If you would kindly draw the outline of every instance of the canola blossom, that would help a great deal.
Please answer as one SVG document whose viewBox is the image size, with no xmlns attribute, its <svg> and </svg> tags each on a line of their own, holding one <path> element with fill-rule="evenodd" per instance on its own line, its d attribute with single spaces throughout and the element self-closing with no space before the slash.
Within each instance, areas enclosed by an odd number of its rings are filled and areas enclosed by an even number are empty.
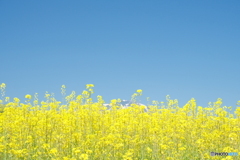
<svg viewBox="0 0 240 160">
<path fill-rule="evenodd" d="M 26 95 L 23 104 L 19 98 L 10 98 L 4 97 L 6 85 L 1 83 L 0 87 L 2 98 L 0 102 L 0 159 L 7 160 L 96 160 L 186 160 L 221 159 L 225 160 L 236 159 L 240 159 L 239 156 L 211 156 L 210 152 L 237 152 L 240 156 L 240 106 L 232 115 L 226 106 L 222 107 L 222 99 L 219 98 L 216 102 L 212 103 L 206 108 L 197 105 L 196 100 L 192 99 L 182 107 L 178 107 L 178 100 L 172 100 L 167 95 L 167 101 L 163 102 L 153 101 L 153 105 L 148 105 L 148 112 L 144 112 L 145 106 L 134 104 L 127 108 L 123 108 L 119 103 L 119 99 L 112 100 L 110 104 L 110 109 L 105 106 L 102 96 L 97 96 L 98 102 L 93 102 L 91 96 L 94 92 L 92 88 L 94 85 L 88 84 L 80 96 L 73 91 L 70 95 L 65 96 L 66 92 L 66 85 L 62 86 L 61 90 L 66 103 L 56 100 L 52 94 L 45 93 L 46 101 L 39 102 L 37 94 L 33 95 Z M 138 89 L 132 96 L 132 100 L 138 99 L 142 94 L 142 90 Z M 239 100 L 236 105 L 240 105 Z"/>
</svg>

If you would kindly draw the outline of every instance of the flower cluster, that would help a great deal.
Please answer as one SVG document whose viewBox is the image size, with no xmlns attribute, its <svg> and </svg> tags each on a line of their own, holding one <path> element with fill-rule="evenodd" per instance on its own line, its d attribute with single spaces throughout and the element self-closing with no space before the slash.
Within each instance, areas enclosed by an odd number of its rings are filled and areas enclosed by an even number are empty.
<svg viewBox="0 0 240 160">
<path fill-rule="evenodd" d="M 12 160 L 24 159 L 25 160 L 35 159 L 70 160 L 112 160 L 116 159 L 129 160 L 137 160 L 141 159 L 145 160 L 160 159 L 222 159 L 220 158 L 230 159 L 235 157 L 211 157 L 209 152 L 240 152 L 240 117 L 238 108 L 235 116 L 227 112 L 221 105 L 223 100 L 219 99 L 207 108 L 197 106 L 195 99 L 191 99 L 185 106 L 179 108 L 177 100 L 172 100 L 167 95 L 167 102 L 161 102 L 160 105 L 155 100 L 153 105 L 148 105 L 149 111 L 144 113 L 144 107 L 137 105 L 122 109 L 117 106 L 117 100 L 112 100 L 111 105 L 112 109 L 108 109 L 103 105 L 104 101 L 101 96 L 98 96 L 98 102 L 92 102 L 91 95 L 93 92 L 92 85 L 87 85 L 86 90 L 80 95 L 75 95 L 75 92 L 66 97 L 67 104 L 63 105 L 46 92 L 45 96 L 47 100 L 39 104 L 36 96 L 26 95 L 27 102 L 22 104 L 18 98 L 14 98 L 12 103 L 9 98 L 5 105 L 4 111 L 0 115 L 0 155 L 1 159 Z M 136 98 L 136 96 L 142 94 L 142 90 L 139 90 L 131 97 Z M 62 86 L 62 93 L 65 93 L 65 86 Z M 2 84 L 1 89 L 6 87 Z"/>
</svg>

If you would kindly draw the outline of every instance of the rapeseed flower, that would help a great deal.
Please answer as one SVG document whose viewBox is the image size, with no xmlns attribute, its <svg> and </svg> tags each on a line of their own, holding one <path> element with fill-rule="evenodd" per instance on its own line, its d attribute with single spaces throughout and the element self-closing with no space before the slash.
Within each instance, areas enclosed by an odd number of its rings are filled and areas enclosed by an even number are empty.
<svg viewBox="0 0 240 160">
<path fill-rule="evenodd" d="M 66 160 L 89 159 L 126 159 L 124 160 L 147 159 L 214 159 L 209 154 L 217 148 L 222 150 L 220 152 L 240 152 L 239 130 L 240 107 L 236 109 L 235 114 L 230 114 L 226 111 L 229 107 L 221 107 L 222 99 L 218 99 L 216 102 L 212 103 L 206 108 L 197 105 L 196 99 L 192 99 L 182 107 L 177 106 L 179 101 L 170 99 L 170 96 L 166 96 L 167 102 L 152 101 L 149 112 L 143 112 L 144 107 L 134 104 L 124 109 L 120 107 L 121 99 L 115 99 L 111 100 L 110 109 L 104 106 L 104 101 L 102 96 L 97 96 L 97 102 L 93 102 L 93 98 L 91 96 L 94 92 L 92 84 L 88 84 L 80 96 L 73 92 L 62 99 L 68 102 L 63 104 L 55 99 L 53 94 L 46 92 L 45 96 L 46 100 L 39 103 L 36 93 L 32 103 L 30 103 L 31 95 L 26 95 L 27 103 L 20 103 L 20 99 L 16 98 L 5 97 L 1 102 L 5 107 L 0 116 L 0 157 L 4 159 L 62 159 Z M 142 93 L 142 90 L 138 90 L 133 94 L 132 99 L 136 101 Z M 66 88 L 63 84 L 61 93 L 65 95 Z M 0 87 L 2 92 L 6 85 L 1 85 Z M 222 157 L 229 160 L 232 157 Z"/>
<path fill-rule="evenodd" d="M 31 99 L 32 97 L 32 96 L 28 94 L 24 97 L 27 99 Z"/>
</svg>

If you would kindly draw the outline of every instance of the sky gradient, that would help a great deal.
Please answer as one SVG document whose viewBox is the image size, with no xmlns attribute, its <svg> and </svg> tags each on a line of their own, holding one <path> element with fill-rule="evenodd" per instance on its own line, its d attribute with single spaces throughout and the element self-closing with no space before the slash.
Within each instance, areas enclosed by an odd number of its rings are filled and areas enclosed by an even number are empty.
<svg viewBox="0 0 240 160">
<path fill-rule="evenodd" d="M 44 92 L 55 93 L 56 99 L 61 100 L 61 85 L 66 85 L 68 95 L 74 90 L 77 94 L 81 94 L 87 84 L 95 84 L 93 98 L 100 94 L 107 103 L 113 98 L 130 99 L 132 94 L 138 89 L 143 89 L 142 103 L 146 103 L 146 96 L 152 100 L 165 101 L 167 94 L 173 99 L 178 99 L 181 106 L 187 103 L 191 98 L 195 98 L 199 106 L 207 107 L 209 101 L 214 102 L 219 98 L 223 98 L 223 105 L 236 107 L 236 103 L 240 98 L 240 0 L 227 1 L 201 0 L 202 1 L 183 0 L 161 1 L 157 0 L 147 1 L 140 0 L 136 1 L 129 0 L 113 1 L 88 1 L 74 0 L 70 1 L 56 0 L 47 1 L 13 0 L 1 0 L 0 5 L 0 66 L 1 70 L 0 77 L 0 82 L 7 85 L 6 96 L 19 98 L 23 101 L 26 94 L 38 93 L 40 98 L 44 96 Z"/>
</svg>

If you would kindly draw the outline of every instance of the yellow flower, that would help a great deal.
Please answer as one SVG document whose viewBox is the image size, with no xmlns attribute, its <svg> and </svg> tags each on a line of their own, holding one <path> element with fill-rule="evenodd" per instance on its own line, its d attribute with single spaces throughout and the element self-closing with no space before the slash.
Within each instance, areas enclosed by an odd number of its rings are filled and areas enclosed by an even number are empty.
<svg viewBox="0 0 240 160">
<path fill-rule="evenodd" d="M 93 92 L 92 85 L 88 83 L 86 91 L 83 91 L 83 95 L 75 96 L 75 92 L 66 97 L 67 103 L 60 106 L 60 102 L 53 98 L 54 95 L 46 93 L 46 101 L 40 102 L 35 96 L 33 103 L 21 104 L 19 99 L 14 97 L 13 102 L 3 96 L 0 107 L 5 109 L 0 112 L 0 145 L 0 151 L 8 154 L 1 154 L 1 159 L 8 159 L 10 155 L 12 159 L 38 159 L 73 160 L 104 159 L 109 160 L 114 159 L 135 160 L 141 153 L 145 159 L 166 159 L 173 160 L 182 158 L 183 154 L 193 152 L 184 159 L 219 159 L 224 158 L 224 160 L 238 158 L 234 156 L 223 157 L 217 156 L 212 157 L 206 150 L 210 148 L 214 148 L 218 147 L 221 152 L 235 152 L 240 154 L 239 141 L 240 136 L 237 134 L 240 130 L 238 121 L 240 114 L 240 107 L 236 109 L 236 114 L 231 115 L 226 113 L 228 109 L 224 110 L 221 106 L 221 99 L 216 103 L 206 108 L 196 106 L 196 102 L 193 98 L 183 107 L 178 107 L 178 100 L 172 100 L 167 96 L 167 102 L 156 101 L 148 108 L 152 111 L 145 113 L 140 111 L 142 106 L 136 104 L 124 109 L 118 108 L 118 104 L 122 101 L 119 99 L 113 99 L 110 104 L 113 106 L 110 110 L 105 106 L 102 96 L 97 96 L 97 103 L 91 95 Z M 133 96 L 133 100 L 136 100 L 142 91 L 139 88 Z M 30 101 L 32 95 L 26 95 L 26 102 Z M 221 140 L 222 136 L 228 139 L 225 141 Z M 0 92 L 4 86 L 1 85 Z M 62 85 L 62 90 L 66 87 Z M 215 116 L 216 112 L 220 116 Z M 159 108 L 160 103 L 161 109 Z"/>
<path fill-rule="evenodd" d="M 51 149 L 49 153 L 52 154 L 56 154 L 58 152 L 56 148 L 52 148 L 54 149 Z"/>
<path fill-rule="evenodd" d="M 139 88 L 136 92 L 140 95 L 142 95 L 142 90 L 140 89 Z"/>
<path fill-rule="evenodd" d="M 185 150 L 187 149 L 184 147 L 180 147 L 179 150 L 182 150 L 180 151 Z"/>
<path fill-rule="evenodd" d="M 0 88 L 4 88 L 2 89 L 6 88 L 6 84 L 4 83 L 3 82 L 0 86 Z"/>
<path fill-rule="evenodd" d="M 227 156 L 226 158 L 222 158 L 221 160 L 233 160 L 233 157 L 231 156 Z"/>
<path fill-rule="evenodd" d="M 20 103 L 20 99 L 19 99 L 15 97 L 14 100 L 14 102 L 18 103 L 19 101 Z"/>
<path fill-rule="evenodd" d="M 146 148 L 148 149 L 146 149 L 148 153 L 151 153 L 152 151 L 152 149 L 148 147 Z"/>
<path fill-rule="evenodd" d="M 32 98 L 32 96 L 28 94 L 25 96 L 25 98 L 30 99 Z"/>
<path fill-rule="evenodd" d="M 208 111 L 212 111 L 214 109 L 212 108 L 203 108 Z"/>
<path fill-rule="evenodd" d="M 88 154 L 90 154 L 94 151 L 90 150 L 87 150 L 86 153 Z"/>
<path fill-rule="evenodd" d="M 92 84 L 87 84 L 86 87 L 88 89 L 92 87 L 94 87 L 94 85 Z"/>
<path fill-rule="evenodd" d="M 88 160 L 88 155 L 86 154 L 81 154 L 80 158 L 84 160 Z"/>
<path fill-rule="evenodd" d="M 50 148 L 50 145 L 46 143 L 42 145 L 42 148 L 46 149 Z"/>
<path fill-rule="evenodd" d="M 1 144 L 0 145 L 0 152 L 3 152 L 5 148 L 5 146 Z"/>
<path fill-rule="evenodd" d="M 235 133 L 231 133 L 230 132 L 229 137 L 231 140 L 234 140 L 239 136 Z"/>
</svg>

